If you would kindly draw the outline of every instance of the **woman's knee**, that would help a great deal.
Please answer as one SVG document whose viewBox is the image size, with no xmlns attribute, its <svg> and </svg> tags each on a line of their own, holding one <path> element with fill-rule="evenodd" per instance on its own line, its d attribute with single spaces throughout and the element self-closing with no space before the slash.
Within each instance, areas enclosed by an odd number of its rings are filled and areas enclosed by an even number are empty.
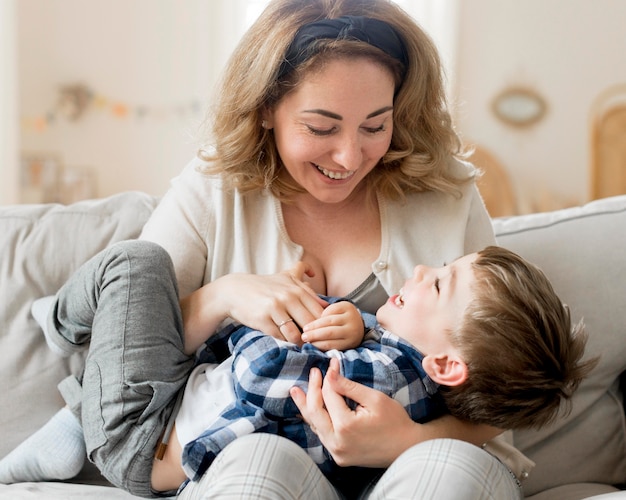
<svg viewBox="0 0 626 500">
<path fill-rule="evenodd" d="M 238 438 L 228 445 L 218 456 L 211 468 L 214 473 L 220 469 L 229 474 L 239 474 L 246 475 L 251 472 L 259 471 L 271 477 L 277 477 L 285 475 L 285 470 L 299 468 L 307 469 L 313 463 L 303 450 L 290 440 L 275 435 L 262 433 L 255 433 Z"/>
<path fill-rule="evenodd" d="M 339 497 L 330 483 L 323 475 L 311 459 L 299 446 L 285 438 L 263 433 L 255 433 L 236 439 L 221 452 L 200 481 L 188 484 L 180 495 L 180 499 L 231 498 L 250 498 L 287 500 L 299 498 L 322 499 L 338 499 Z"/>
<path fill-rule="evenodd" d="M 391 466 L 372 490 L 371 499 L 382 498 L 445 498 L 468 499 L 481 498 L 497 500 L 502 499 L 522 499 L 522 493 L 518 483 L 513 475 L 497 458 L 478 447 L 463 441 L 448 439 L 435 439 L 412 447 L 399 457 Z"/>
</svg>

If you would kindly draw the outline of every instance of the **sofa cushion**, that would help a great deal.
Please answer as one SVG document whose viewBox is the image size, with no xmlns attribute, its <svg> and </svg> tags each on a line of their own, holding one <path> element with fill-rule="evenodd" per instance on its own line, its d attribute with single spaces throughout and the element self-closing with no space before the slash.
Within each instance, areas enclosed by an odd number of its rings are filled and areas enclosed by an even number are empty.
<svg viewBox="0 0 626 500">
<path fill-rule="evenodd" d="M 34 483 L 19 483 L 8 485 L 0 485 L 0 500 L 67 500 L 71 499 L 78 500 L 140 500 L 141 497 L 134 496 L 121 489 L 109 486 L 86 484 L 76 484 L 61 482 L 42 482 Z M 175 497 L 167 497 L 173 500 Z"/>
<path fill-rule="evenodd" d="M 139 192 L 127 192 L 104 199 L 79 202 L 66 206 L 56 204 L 0 206 L 0 275 L 1 306 L 0 311 L 0 350 L 3 359 L 0 365 L 0 427 L 3 436 L 0 442 L 0 457 L 6 454 L 49 419 L 64 404 L 56 387 L 58 382 L 67 375 L 80 369 L 82 362 L 78 354 L 66 359 L 59 358 L 48 349 L 40 330 L 30 313 L 30 305 L 35 298 L 54 294 L 76 268 L 100 250 L 113 242 L 137 237 L 142 227 L 156 205 L 158 199 Z"/>
<path fill-rule="evenodd" d="M 527 495 L 564 484 L 590 482 L 613 484 L 626 482 L 626 435 L 623 403 L 619 380 L 626 367 L 626 195 L 592 202 L 584 206 L 551 212 L 493 220 L 498 243 L 515 251 L 543 269 L 551 280 L 557 292 L 570 308 L 573 320 L 584 319 L 589 337 L 586 356 L 601 356 L 598 365 L 577 391 L 571 413 L 553 424 L 538 431 L 521 431 L 513 433 L 516 446 L 538 464 L 524 486 Z"/>
</svg>

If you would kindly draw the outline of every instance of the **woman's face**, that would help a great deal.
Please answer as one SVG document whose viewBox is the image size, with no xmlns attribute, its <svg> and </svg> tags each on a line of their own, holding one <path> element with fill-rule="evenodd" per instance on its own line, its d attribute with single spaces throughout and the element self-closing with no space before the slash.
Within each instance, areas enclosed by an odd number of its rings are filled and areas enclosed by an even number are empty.
<svg viewBox="0 0 626 500">
<path fill-rule="evenodd" d="M 287 171 L 295 181 L 317 200 L 326 203 L 336 203 L 346 200 L 387 151 L 391 141 L 393 126 L 393 110 L 394 82 L 391 72 L 383 66 L 363 57 L 351 60 L 342 59 L 329 62 L 321 71 L 314 71 L 303 80 L 294 91 L 286 95 L 267 115 L 268 126 L 273 129 L 278 152 Z"/>
</svg>

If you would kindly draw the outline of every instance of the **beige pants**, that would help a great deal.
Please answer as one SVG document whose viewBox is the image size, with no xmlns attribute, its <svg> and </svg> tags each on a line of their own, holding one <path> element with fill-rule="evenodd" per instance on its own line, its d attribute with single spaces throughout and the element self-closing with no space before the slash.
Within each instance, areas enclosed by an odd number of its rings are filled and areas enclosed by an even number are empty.
<svg viewBox="0 0 626 500">
<path fill-rule="evenodd" d="M 246 436 L 238 439 L 223 450 L 200 481 L 189 483 L 179 496 L 180 500 L 231 499 L 281 500 L 293 499 L 326 500 L 343 498 L 322 474 L 305 452 L 287 439 L 272 435 L 259 433 Z M 497 459 L 482 449 L 461 441 L 448 439 L 438 439 L 414 446 L 398 458 L 375 485 L 361 495 L 362 499 L 475 500 L 519 500 L 523 498 L 522 492 L 513 474 Z"/>
</svg>

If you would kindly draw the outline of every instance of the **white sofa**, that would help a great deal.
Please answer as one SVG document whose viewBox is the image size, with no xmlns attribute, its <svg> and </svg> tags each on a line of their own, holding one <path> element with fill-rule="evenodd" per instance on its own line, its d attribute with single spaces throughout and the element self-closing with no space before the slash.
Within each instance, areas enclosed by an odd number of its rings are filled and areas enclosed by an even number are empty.
<svg viewBox="0 0 626 500">
<path fill-rule="evenodd" d="M 576 500 L 609 493 L 607 500 L 626 496 L 615 485 L 626 483 L 626 428 L 621 381 L 626 368 L 626 195 L 593 202 L 578 208 L 493 220 L 499 243 L 516 251 L 544 269 L 576 319 L 584 317 L 590 336 L 588 347 L 589 355 L 601 355 L 600 364 L 577 392 L 571 415 L 540 431 L 515 432 L 515 444 L 538 464 L 524 484 L 526 495 L 534 500 Z M 136 237 L 157 202 L 155 198 L 139 192 L 127 192 L 106 199 L 85 201 L 69 205 L 29 205 L 0 207 L 0 405 L 0 458 L 46 421 L 63 403 L 56 389 L 58 381 L 81 366 L 80 354 L 64 361 L 49 351 L 29 310 L 33 298 L 55 293 L 71 272 L 92 255 L 114 241 Z M 70 483 L 28 483 L 0 486 L 0 499 L 130 499 L 134 497 L 109 486 L 91 465 Z"/>
</svg>

